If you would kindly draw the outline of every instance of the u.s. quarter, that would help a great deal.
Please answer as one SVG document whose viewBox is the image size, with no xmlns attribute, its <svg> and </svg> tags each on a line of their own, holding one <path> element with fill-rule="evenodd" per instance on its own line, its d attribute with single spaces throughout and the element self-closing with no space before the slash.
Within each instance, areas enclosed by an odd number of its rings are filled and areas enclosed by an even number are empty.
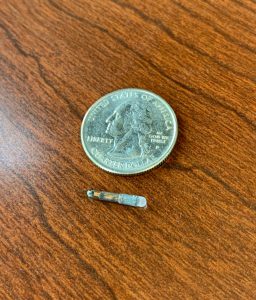
<svg viewBox="0 0 256 300">
<path fill-rule="evenodd" d="M 159 96 L 149 91 L 140 89 L 128 88 L 112 92 L 102 97 L 91 106 L 84 117 L 81 128 L 81 139 L 84 150 L 92 162 L 103 170 L 117 174 L 128 175 L 141 173 L 150 170 L 163 162 L 171 152 L 176 142 L 178 131 L 177 119 L 173 110 L 168 103 Z"/>
</svg>

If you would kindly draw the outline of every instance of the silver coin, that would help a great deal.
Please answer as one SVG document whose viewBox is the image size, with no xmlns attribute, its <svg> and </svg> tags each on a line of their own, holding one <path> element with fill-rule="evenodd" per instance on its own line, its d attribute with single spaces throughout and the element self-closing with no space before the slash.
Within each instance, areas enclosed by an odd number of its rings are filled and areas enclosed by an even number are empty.
<svg viewBox="0 0 256 300">
<path fill-rule="evenodd" d="M 174 112 L 168 103 L 159 96 L 149 91 L 140 89 L 129 88 L 115 91 L 104 96 L 94 103 L 89 109 L 84 117 L 81 128 L 81 139 L 84 150 L 93 163 L 102 169 L 109 172 L 117 174 L 128 175 L 141 173 L 150 170 L 163 162 L 171 152 L 175 144 L 177 138 L 178 128 L 177 120 Z"/>
</svg>

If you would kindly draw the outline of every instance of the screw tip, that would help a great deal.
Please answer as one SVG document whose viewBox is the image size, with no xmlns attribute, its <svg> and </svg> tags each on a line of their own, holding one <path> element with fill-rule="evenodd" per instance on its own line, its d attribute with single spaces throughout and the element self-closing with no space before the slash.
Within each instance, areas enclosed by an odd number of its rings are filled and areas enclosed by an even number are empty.
<svg viewBox="0 0 256 300">
<path fill-rule="evenodd" d="M 93 198 L 94 192 L 93 194 L 93 190 L 89 190 L 87 191 L 87 195 L 89 198 Z"/>
</svg>

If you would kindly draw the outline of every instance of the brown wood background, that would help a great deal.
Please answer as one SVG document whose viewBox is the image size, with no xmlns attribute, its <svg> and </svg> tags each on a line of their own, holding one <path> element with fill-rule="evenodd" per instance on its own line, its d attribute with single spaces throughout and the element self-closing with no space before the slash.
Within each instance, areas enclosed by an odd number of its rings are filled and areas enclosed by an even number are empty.
<svg viewBox="0 0 256 300">
<path fill-rule="evenodd" d="M 154 299 L 256 299 L 256 220 L 255 177 L 256 49 L 256 3 L 251 0 L 162 0 L 158 1 L 142 0 L 0 0 L 0 212 L 0 299 L 7 300 L 54 299 Z M 82 117 L 92 103 L 106 93 L 123 87 L 137 87 L 151 90 L 165 98 L 173 107 L 178 117 L 180 128 L 177 145 L 166 163 L 153 171 L 134 177 L 121 177 L 106 173 L 93 165 L 82 150 L 79 133 Z M 143 210 L 88 201 L 81 191 L 90 187 L 104 190 L 145 195 L 149 203 L 148 210 Z"/>
</svg>

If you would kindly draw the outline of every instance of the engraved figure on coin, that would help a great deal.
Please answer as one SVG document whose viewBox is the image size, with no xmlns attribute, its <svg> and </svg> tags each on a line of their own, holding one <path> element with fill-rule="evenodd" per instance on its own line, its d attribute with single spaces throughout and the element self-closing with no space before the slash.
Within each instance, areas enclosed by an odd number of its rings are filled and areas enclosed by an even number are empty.
<svg viewBox="0 0 256 300">
<path fill-rule="evenodd" d="M 120 104 L 106 120 L 107 126 L 106 133 L 113 137 L 114 139 L 113 147 L 109 150 L 108 154 L 115 157 L 134 158 L 140 157 L 144 157 L 150 153 L 150 147 L 147 136 L 152 131 L 153 115 L 152 107 L 150 104 L 143 101 L 135 101 L 130 100 L 125 103 Z"/>
</svg>

